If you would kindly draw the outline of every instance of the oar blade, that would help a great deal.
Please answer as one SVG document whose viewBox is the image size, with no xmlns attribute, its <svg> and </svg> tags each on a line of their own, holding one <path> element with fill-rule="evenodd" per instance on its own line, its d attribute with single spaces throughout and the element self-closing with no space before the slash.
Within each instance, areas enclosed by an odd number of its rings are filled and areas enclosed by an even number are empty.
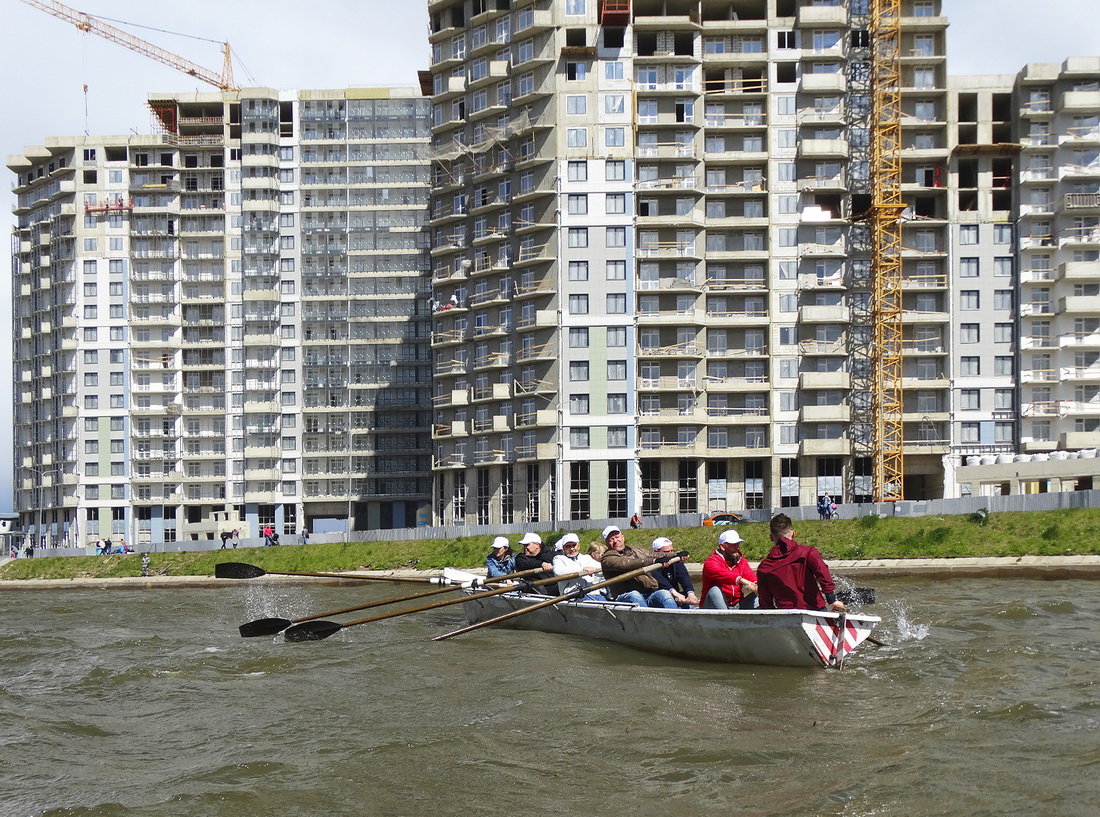
<svg viewBox="0 0 1100 817">
<path fill-rule="evenodd" d="M 847 605 L 871 605 L 875 604 L 876 598 L 875 589 L 867 587 L 854 587 L 849 590 L 842 590 L 837 592 L 838 599 Z"/>
<path fill-rule="evenodd" d="M 287 629 L 284 634 L 286 640 L 292 642 L 323 640 L 343 629 L 343 625 L 336 622 L 321 620 L 315 620 L 297 624 Z"/>
<path fill-rule="evenodd" d="M 260 577 L 266 575 L 266 571 L 259 567 L 250 564 L 242 563 L 227 562 L 215 564 L 215 578 L 248 579 Z"/>
<path fill-rule="evenodd" d="M 290 627 L 293 623 L 292 621 L 284 618 L 264 618 L 245 623 L 239 626 L 240 635 L 246 638 L 250 637 L 269 636 L 277 634 Z"/>
</svg>

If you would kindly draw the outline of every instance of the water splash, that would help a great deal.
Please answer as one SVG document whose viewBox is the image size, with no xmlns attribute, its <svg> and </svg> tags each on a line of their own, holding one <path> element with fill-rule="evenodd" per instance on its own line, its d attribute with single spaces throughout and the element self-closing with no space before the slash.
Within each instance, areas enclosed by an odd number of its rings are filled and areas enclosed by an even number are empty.
<svg viewBox="0 0 1100 817">
<path fill-rule="evenodd" d="M 931 627 L 930 623 L 920 623 L 912 619 L 908 605 L 899 601 L 893 601 L 885 605 L 892 611 L 898 640 L 924 640 L 930 633 Z"/>
</svg>

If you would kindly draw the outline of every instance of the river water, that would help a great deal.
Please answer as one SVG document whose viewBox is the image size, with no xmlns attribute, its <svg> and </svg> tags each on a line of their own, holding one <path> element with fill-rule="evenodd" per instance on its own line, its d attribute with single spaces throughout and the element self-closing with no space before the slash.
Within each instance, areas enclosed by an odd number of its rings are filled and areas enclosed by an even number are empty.
<svg viewBox="0 0 1100 817">
<path fill-rule="evenodd" d="M 0 651 L 0 817 L 182 815 L 241 817 L 284 815 L 694 815 L 1095 815 L 1100 801 L 1100 582 L 959 579 L 935 581 L 876 580 L 883 649 L 867 645 L 840 671 L 713 665 L 657 657 L 569 636 L 487 629 L 440 643 L 425 640 L 462 622 L 458 606 L 347 629 L 323 642 L 289 644 L 279 638 L 241 639 L 236 625 L 267 615 L 299 616 L 414 592 L 424 586 L 379 584 L 362 587 L 245 584 L 229 589 L 11 591 L 0 594 L 4 637 Z"/>
</svg>

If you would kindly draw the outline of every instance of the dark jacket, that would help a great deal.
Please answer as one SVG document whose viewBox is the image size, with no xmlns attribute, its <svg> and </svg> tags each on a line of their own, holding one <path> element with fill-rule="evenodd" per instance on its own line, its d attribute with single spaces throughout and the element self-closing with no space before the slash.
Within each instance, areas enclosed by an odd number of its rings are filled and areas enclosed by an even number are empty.
<svg viewBox="0 0 1100 817">
<path fill-rule="evenodd" d="M 758 594 L 761 608 L 796 609 L 820 610 L 825 608 L 827 599 L 830 603 L 835 600 L 835 586 L 828 568 L 818 550 L 811 546 L 804 546 L 787 539 L 781 539 L 757 567 Z"/>
<path fill-rule="evenodd" d="M 694 587 L 683 561 L 658 569 L 651 574 L 657 581 L 660 589 L 675 590 L 684 595 L 694 592 Z"/>
<path fill-rule="evenodd" d="M 621 552 L 609 549 L 605 552 L 601 561 L 602 571 L 605 579 L 611 579 L 634 570 L 653 564 L 656 560 L 655 554 L 637 551 L 627 545 Z M 650 574 L 643 574 L 634 578 L 612 584 L 607 589 L 613 597 L 636 590 L 647 596 L 659 588 L 658 581 Z"/>
<path fill-rule="evenodd" d="M 552 564 L 554 556 L 554 550 L 544 544 L 538 556 L 530 556 L 525 553 L 518 554 L 515 558 L 515 573 L 542 567 L 543 563 Z M 535 587 L 533 591 L 546 595 L 555 596 L 559 595 L 557 582 Z M 553 577 L 552 571 L 544 574 L 534 574 L 526 578 L 532 581 Z"/>
</svg>

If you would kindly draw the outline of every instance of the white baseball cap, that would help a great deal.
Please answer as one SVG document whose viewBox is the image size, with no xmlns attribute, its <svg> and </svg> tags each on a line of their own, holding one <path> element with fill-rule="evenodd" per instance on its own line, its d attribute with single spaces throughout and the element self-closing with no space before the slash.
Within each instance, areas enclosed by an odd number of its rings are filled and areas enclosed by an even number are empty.
<svg viewBox="0 0 1100 817">
<path fill-rule="evenodd" d="M 506 548 L 510 547 L 510 543 L 506 536 L 499 536 L 494 539 L 490 549 L 495 550 L 501 548 Z"/>
<path fill-rule="evenodd" d="M 519 542 L 520 545 L 526 545 L 532 543 L 542 544 L 542 541 L 540 535 L 536 533 L 530 532 L 523 535 Z"/>
<path fill-rule="evenodd" d="M 603 529 L 602 534 L 602 538 L 606 541 L 609 536 L 614 533 L 621 533 L 621 529 L 618 527 L 613 525 L 609 525 Z"/>
<path fill-rule="evenodd" d="M 672 547 L 673 545 L 672 541 L 667 537 L 658 537 L 653 540 L 652 545 L 653 551 L 658 551 L 665 547 Z"/>
<path fill-rule="evenodd" d="M 731 529 L 727 529 L 720 534 L 718 541 L 719 544 L 725 544 L 740 543 L 744 541 L 736 530 Z"/>
<path fill-rule="evenodd" d="M 565 533 L 555 544 L 555 551 L 561 551 L 566 543 L 574 543 L 579 545 L 579 537 L 574 533 Z"/>
</svg>

